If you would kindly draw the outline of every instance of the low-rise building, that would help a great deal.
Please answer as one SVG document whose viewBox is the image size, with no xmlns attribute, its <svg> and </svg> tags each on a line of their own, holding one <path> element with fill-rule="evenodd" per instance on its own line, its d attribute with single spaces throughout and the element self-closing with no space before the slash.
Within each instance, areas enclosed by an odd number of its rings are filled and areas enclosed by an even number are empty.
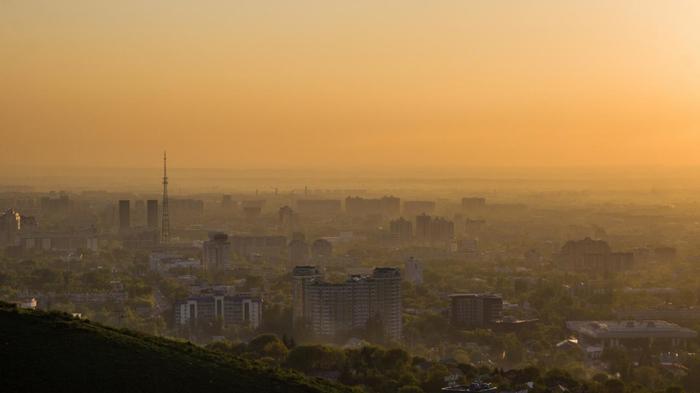
<svg viewBox="0 0 700 393">
<path fill-rule="evenodd" d="M 629 347 L 646 346 L 653 344 L 671 347 L 684 346 L 688 339 L 697 338 L 697 332 L 691 329 L 680 326 L 676 324 L 661 320 L 629 320 L 625 321 L 567 321 L 566 326 L 582 340 L 586 340 L 587 344 L 598 344 L 605 347 L 631 346 Z"/>
<path fill-rule="evenodd" d="M 166 252 L 152 252 L 149 256 L 149 267 L 151 271 L 155 271 L 161 273 L 166 273 L 173 269 L 200 269 L 202 265 L 200 260 L 190 257 L 186 257 Z"/>
</svg>

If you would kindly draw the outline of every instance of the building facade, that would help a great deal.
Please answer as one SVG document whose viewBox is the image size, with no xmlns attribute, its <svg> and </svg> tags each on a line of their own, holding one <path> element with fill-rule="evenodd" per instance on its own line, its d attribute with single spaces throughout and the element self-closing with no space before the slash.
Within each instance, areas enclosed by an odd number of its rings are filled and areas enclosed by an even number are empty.
<svg viewBox="0 0 700 393">
<path fill-rule="evenodd" d="M 503 300 L 501 296 L 490 294 L 458 293 L 450 295 L 451 304 L 450 321 L 453 326 L 474 328 L 479 327 L 485 327 L 492 323 L 502 319 Z"/>
<path fill-rule="evenodd" d="M 147 200 L 146 204 L 147 216 L 147 227 L 153 229 L 157 229 L 159 225 L 158 200 Z"/>
<path fill-rule="evenodd" d="M 412 240 L 413 236 L 413 226 L 412 222 L 401 217 L 391 221 L 390 224 L 390 232 L 393 238 L 401 242 L 408 242 Z"/>
<path fill-rule="evenodd" d="M 668 348 L 672 348 L 686 345 L 687 341 L 697 338 L 697 332 L 691 329 L 682 327 L 676 324 L 661 320 L 625 320 L 621 321 L 567 321 L 565 326 L 578 337 L 590 345 L 599 345 L 605 348 L 624 346 L 629 348 L 640 347 L 649 347 L 653 345 Z"/>
<path fill-rule="evenodd" d="M 576 241 L 569 241 L 562 247 L 561 252 L 557 255 L 557 259 L 561 267 L 572 270 L 597 274 L 607 274 L 622 271 L 632 268 L 634 264 L 634 254 L 630 252 L 613 252 L 607 242 L 600 240 L 596 240 L 586 237 L 585 239 Z"/>
<path fill-rule="evenodd" d="M 305 294 L 304 289 L 305 285 L 314 280 L 320 279 L 322 276 L 319 270 L 314 266 L 297 266 L 293 269 L 292 276 L 293 280 L 292 297 L 292 307 L 293 311 L 292 322 L 293 326 L 303 326 L 307 323 L 304 320 L 306 314 L 305 309 Z"/>
<path fill-rule="evenodd" d="M 230 268 L 231 252 L 231 244 L 228 239 L 228 235 L 221 233 L 213 233 L 209 235 L 209 240 L 203 243 L 202 254 L 202 266 L 206 269 L 223 269 Z"/>
<path fill-rule="evenodd" d="M 220 320 L 221 320 L 224 326 L 238 325 L 239 326 L 247 326 L 253 329 L 257 329 L 260 325 L 262 321 L 262 301 L 260 297 L 246 294 L 238 294 L 234 295 L 215 295 L 195 296 L 176 302 L 174 309 L 175 326 L 195 325 Z"/>
<path fill-rule="evenodd" d="M 130 201 L 128 200 L 119 200 L 118 205 L 119 227 L 119 232 L 124 232 L 129 230 L 131 226 L 131 222 Z"/>
<path fill-rule="evenodd" d="M 330 283 L 317 279 L 304 281 L 301 288 L 304 302 L 302 311 L 295 311 L 295 315 L 306 324 L 307 328 L 318 338 L 334 338 L 344 334 L 350 334 L 367 329 L 370 321 L 379 321 L 382 336 L 386 339 L 393 340 L 400 340 L 402 335 L 401 282 L 401 276 L 399 270 L 394 268 L 375 268 L 371 276 L 363 276 L 357 275 L 351 276 L 343 283 Z"/>
<path fill-rule="evenodd" d="M 405 262 L 404 271 L 403 277 L 405 281 L 410 282 L 415 285 L 423 285 L 423 267 L 420 261 L 413 257 L 409 257 Z"/>
</svg>

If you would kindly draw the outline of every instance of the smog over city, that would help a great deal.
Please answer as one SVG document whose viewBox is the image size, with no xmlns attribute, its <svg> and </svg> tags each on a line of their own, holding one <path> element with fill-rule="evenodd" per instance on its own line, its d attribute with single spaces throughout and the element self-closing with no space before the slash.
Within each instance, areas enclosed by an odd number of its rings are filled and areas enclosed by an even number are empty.
<svg viewBox="0 0 700 393">
<path fill-rule="evenodd" d="M 0 0 L 0 134 L 5 147 L 0 155 L 0 348 L 0 392 L 188 392 L 545 393 L 700 393 L 700 2 L 689 0 L 316 1 L 172 1 Z"/>
</svg>

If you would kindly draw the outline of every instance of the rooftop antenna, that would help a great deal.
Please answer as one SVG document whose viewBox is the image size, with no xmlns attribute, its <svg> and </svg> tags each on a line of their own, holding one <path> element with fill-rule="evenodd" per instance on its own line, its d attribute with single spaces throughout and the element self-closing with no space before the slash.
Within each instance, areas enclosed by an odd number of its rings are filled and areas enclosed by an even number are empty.
<svg viewBox="0 0 700 393">
<path fill-rule="evenodd" d="M 167 152 L 164 151 L 163 160 L 163 181 L 162 210 L 161 235 L 161 243 L 168 243 L 170 238 L 169 231 L 169 220 L 168 197 L 168 188 L 167 165 Z"/>
</svg>

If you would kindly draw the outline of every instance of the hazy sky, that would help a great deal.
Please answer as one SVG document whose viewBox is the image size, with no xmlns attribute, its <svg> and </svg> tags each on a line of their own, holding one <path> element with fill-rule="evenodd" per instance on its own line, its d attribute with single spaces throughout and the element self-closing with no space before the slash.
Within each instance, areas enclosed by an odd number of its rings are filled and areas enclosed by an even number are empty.
<svg viewBox="0 0 700 393">
<path fill-rule="evenodd" d="M 700 157 L 700 1 L 531 0 L 389 1 L 198 1 L 0 0 L 0 134 L 3 144 L 0 166 L 22 163 L 35 165 L 158 166 L 162 150 L 167 148 L 175 166 L 190 167 L 254 168 L 402 166 L 406 167 L 555 165 L 699 165 Z"/>
</svg>

